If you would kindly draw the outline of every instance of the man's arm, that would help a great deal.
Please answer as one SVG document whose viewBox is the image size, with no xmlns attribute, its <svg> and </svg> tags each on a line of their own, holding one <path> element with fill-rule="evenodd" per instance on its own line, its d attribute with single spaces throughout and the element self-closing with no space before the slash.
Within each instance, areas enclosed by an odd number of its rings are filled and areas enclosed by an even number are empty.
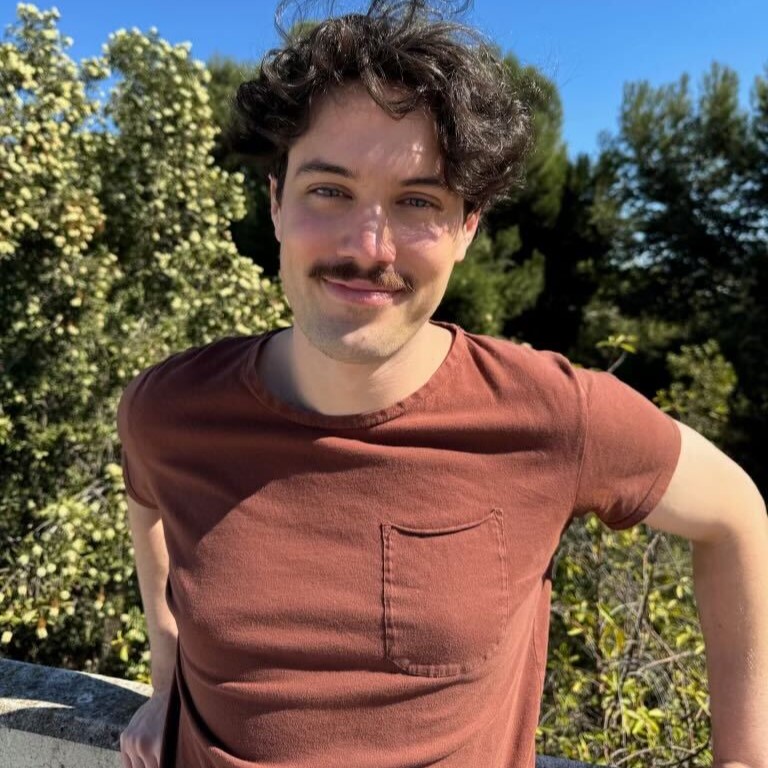
<svg viewBox="0 0 768 768">
<path fill-rule="evenodd" d="M 178 630 L 175 620 L 168 607 L 165 594 L 169 563 L 162 522 L 159 510 L 144 507 L 133 500 L 130 496 L 126 496 L 128 508 L 128 519 L 134 546 L 136 567 L 150 642 L 152 686 L 156 692 L 170 690 L 175 663 Z"/>
<path fill-rule="evenodd" d="M 768 765 L 768 520 L 765 503 L 751 479 L 739 466 L 698 433 L 678 422 L 682 440 L 681 453 L 676 470 L 662 499 L 645 521 L 651 527 L 687 538 L 692 542 L 695 595 L 706 649 L 711 711 L 714 764 L 720 768 L 763 768 Z"/>
</svg>

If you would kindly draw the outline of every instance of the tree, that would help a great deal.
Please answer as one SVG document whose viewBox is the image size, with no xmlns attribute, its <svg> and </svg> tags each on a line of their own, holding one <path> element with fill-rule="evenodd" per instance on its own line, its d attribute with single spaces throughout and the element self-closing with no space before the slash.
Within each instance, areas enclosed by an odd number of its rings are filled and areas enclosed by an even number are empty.
<svg viewBox="0 0 768 768">
<path fill-rule="evenodd" d="M 734 393 L 732 425 L 722 433 L 724 443 L 766 493 L 768 474 L 756 458 L 768 451 L 768 372 L 764 364 L 767 352 L 765 290 L 768 285 L 765 238 L 768 211 L 765 168 L 768 164 L 766 79 L 755 78 L 752 114 L 738 107 L 738 76 L 728 68 L 715 64 L 702 79 L 697 95 L 692 94 L 687 75 L 674 84 L 655 89 L 645 82 L 626 86 L 618 135 L 606 141 L 599 163 L 603 177 L 612 179 L 605 193 L 615 208 L 614 237 L 610 255 L 615 274 L 611 289 L 603 295 L 628 316 L 651 316 L 677 325 L 688 344 L 701 344 L 715 339 L 725 357 L 734 365 L 739 381 Z"/>
<path fill-rule="evenodd" d="M 143 368 L 175 351 L 225 335 L 254 333 L 287 321 L 282 295 L 251 261 L 238 254 L 228 233 L 230 222 L 244 215 L 243 178 L 216 167 L 211 156 L 215 139 L 204 66 L 190 59 L 187 45 L 171 46 L 156 34 L 120 31 L 111 37 L 101 57 L 76 64 L 65 53 L 71 42 L 57 28 L 58 13 L 23 4 L 0 49 L 0 356 L 3 370 L 0 422 L 0 530 L 8 555 L 0 565 L 0 640 L 6 654 L 35 661 L 146 676 L 141 616 L 119 467 L 115 415 L 117 399 L 128 380 Z M 103 102 L 94 90 L 111 73 L 118 78 Z"/>
<path fill-rule="evenodd" d="M 270 213 L 268 185 L 265 169 L 246 163 L 231 151 L 223 137 L 231 123 L 234 98 L 240 84 L 257 76 L 258 65 L 251 62 L 238 62 L 228 57 L 214 56 L 206 64 L 211 76 L 207 85 L 214 120 L 219 130 L 213 152 L 216 163 L 226 171 L 239 173 L 244 177 L 243 188 L 245 193 L 246 215 L 231 224 L 232 237 L 239 253 L 249 258 L 264 270 L 265 276 L 276 277 L 279 270 L 279 245 L 275 238 Z"/>
<path fill-rule="evenodd" d="M 525 185 L 487 215 L 487 230 L 491 238 L 513 226 L 517 228 L 521 245 L 512 257 L 512 266 L 525 264 L 536 255 L 542 270 L 538 293 L 521 304 L 516 313 L 508 312 L 503 327 L 504 335 L 518 337 L 537 347 L 567 351 L 577 341 L 583 307 L 595 293 L 610 242 L 610 232 L 602 227 L 594 215 L 600 184 L 586 155 L 569 162 L 562 136 L 562 106 L 555 84 L 532 67 L 522 67 L 513 55 L 509 54 L 504 59 L 510 81 L 534 110 L 535 148 L 527 164 Z"/>
<path fill-rule="evenodd" d="M 537 252 L 523 264 L 516 264 L 512 258 L 521 246 L 517 227 L 511 227 L 498 233 L 494 241 L 486 232 L 480 232 L 468 250 L 466 258 L 454 267 L 445 296 L 434 316 L 438 319 L 457 323 L 469 331 L 499 336 L 508 320 L 532 305 L 541 291 L 544 271 L 543 257 Z"/>
</svg>

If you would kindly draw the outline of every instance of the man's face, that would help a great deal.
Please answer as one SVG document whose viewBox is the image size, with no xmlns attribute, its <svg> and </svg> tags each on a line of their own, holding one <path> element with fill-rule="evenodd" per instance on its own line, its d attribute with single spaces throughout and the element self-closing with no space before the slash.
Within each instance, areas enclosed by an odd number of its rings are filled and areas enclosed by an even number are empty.
<svg viewBox="0 0 768 768">
<path fill-rule="evenodd" d="M 424 326 L 442 299 L 454 264 L 462 259 L 479 223 L 477 213 L 464 218 L 463 200 L 444 185 L 442 161 L 431 116 L 417 111 L 397 121 L 384 112 L 360 86 L 351 85 L 327 95 L 314 105 L 308 130 L 290 147 L 281 202 L 277 202 L 275 180 L 271 178 L 272 216 L 280 249 L 280 276 L 299 331 L 320 351 L 338 361 L 363 363 L 381 361 L 393 355 Z"/>
</svg>

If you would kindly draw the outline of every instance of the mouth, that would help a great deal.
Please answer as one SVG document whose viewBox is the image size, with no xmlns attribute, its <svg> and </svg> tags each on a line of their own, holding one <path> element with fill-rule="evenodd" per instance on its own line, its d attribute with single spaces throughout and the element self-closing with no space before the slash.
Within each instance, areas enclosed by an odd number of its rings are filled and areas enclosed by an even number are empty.
<svg viewBox="0 0 768 768">
<path fill-rule="evenodd" d="M 335 298 L 353 304 L 373 306 L 383 306 L 395 303 L 396 299 L 404 291 L 398 290 L 388 290 L 362 280 L 340 281 L 323 278 L 322 281 L 327 291 Z"/>
</svg>

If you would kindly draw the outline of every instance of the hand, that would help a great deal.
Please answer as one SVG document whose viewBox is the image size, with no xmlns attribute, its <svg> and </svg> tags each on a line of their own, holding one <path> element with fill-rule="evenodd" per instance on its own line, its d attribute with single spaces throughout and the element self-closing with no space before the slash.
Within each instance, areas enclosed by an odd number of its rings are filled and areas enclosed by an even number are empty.
<svg viewBox="0 0 768 768">
<path fill-rule="evenodd" d="M 170 690 L 157 691 L 143 704 L 137 709 L 128 725 L 120 735 L 120 749 L 123 768 L 159 768 L 162 738 L 170 694 Z"/>
</svg>

